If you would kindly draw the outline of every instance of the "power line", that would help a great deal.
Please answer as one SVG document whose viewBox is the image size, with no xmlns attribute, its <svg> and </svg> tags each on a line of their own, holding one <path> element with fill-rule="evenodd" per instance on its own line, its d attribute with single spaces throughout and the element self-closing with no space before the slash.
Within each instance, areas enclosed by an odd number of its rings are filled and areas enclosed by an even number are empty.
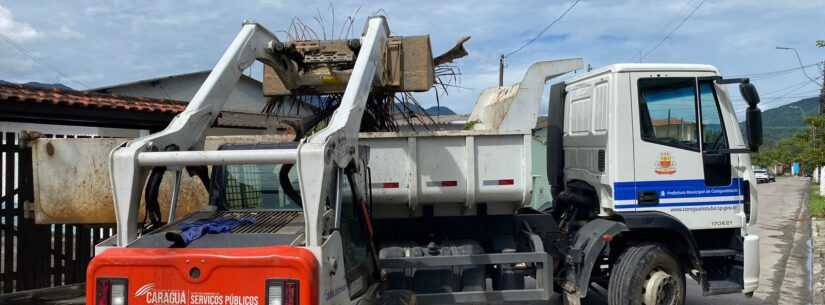
<svg viewBox="0 0 825 305">
<path fill-rule="evenodd" d="M 504 57 L 508 57 L 520 51 L 537 40 L 555 24 L 568 14 L 581 0 L 575 0 L 566 10 L 548 25 L 533 38 L 527 41 L 518 48 L 504 55 Z"/>
<path fill-rule="evenodd" d="M 816 66 L 820 64 L 819 62 L 814 62 L 816 63 L 811 63 L 806 65 L 795 67 L 778 70 L 772 71 L 763 72 L 747 73 L 730 75 L 726 75 L 727 78 L 733 78 L 748 77 L 752 79 L 760 79 L 769 78 L 775 76 L 787 74 L 794 71 L 811 67 Z"/>
<path fill-rule="evenodd" d="M 788 99 L 792 99 L 791 94 L 795 93 L 799 90 L 811 84 L 810 80 L 804 80 L 803 82 L 792 84 L 777 90 L 772 91 L 764 95 L 762 99 L 770 100 L 766 102 L 760 103 L 759 106 L 764 108 L 771 106 L 780 107 L 789 103 L 781 103 L 787 101 Z M 810 96 L 800 96 L 797 98 L 801 99 L 813 97 L 817 97 L 814 95 Z M 741 109 L 736 111 L 736 113 L 740 113 L 745 111 L 745 109 Z M 783 94 L 772 95 L 783 91 L 785 92 Z M 824 78 L 823 76 L 815 78 L 818 79 Z M 732 101 L 737 101 L 737 99 L 732 99 Z"/>
<path fill-rule="evenodd" d="M 764 93 L 762 94 L 766 95 L 770 95 L 788 90 L 795 91 L 805 87 L 811 85 L 810 81 L 806 79 L 800 82 L 792 84 L 782 88 Z M 816 78 L 819 79 L 823 77 L 821 77 Z"/>
<path fill-rule="evenodd" d="M 54 67 L 40 60 L 36 57 L 31 52 L 19 45 L 15 43 L 9 38 L 2 33 L 0 33 L 0 38 L 20 53 L 30 58 L 36 63 L 41 66 L 47 69 L 51 70 L 63 78 L 81 85 L 86 89 L 90 88 L 92 87 L 80 81 L 71 78 L 67 75 Z"/>
<path fill-rule="evenodd" d="M 656 50 L 679 29 L 687 22 L 703 4 L 706 0 L 702 0 L 699 4 L 695 6 L 693 10 L 681 20 L 679 24 L 659 41 L 651 50 L 645 53 L 640 56 L 640 61 L 647 57 Z"/>
<path fill-rule="evenodd" d="M 793 89 L 780 96 L 774 97 L 771 98 L 771 101 L 766 103 L 762 104 L 762 106 L 767 106 L 777 104 L 785 100 L 786 97 L 792 95 L 790 94 L 794 93 L 800 89 L 805 87 L 807 85 L 803 85 Z"/>
<path fill-rule="evenodd" d="M 777 46 L 776 49 L 783 50 L 790 50 L 794 52 L 795 57 L 797 60 L 804 76 L 807 78 L 812 82 L 818 85 L 819 85 L 816 81 L 815 79 L 808 75 L 807 71 L 804 69 L 802 61 L 798 52 L 796 48 L 786 47 Z"/>
</svg>

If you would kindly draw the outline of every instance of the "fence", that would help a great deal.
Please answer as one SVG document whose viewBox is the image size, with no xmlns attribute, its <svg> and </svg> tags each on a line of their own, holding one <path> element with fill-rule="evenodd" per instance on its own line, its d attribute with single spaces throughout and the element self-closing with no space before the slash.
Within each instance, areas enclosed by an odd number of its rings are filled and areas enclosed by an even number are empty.
<svg viewBox="0 0 825 305">
<path fill-rule="evenodd" d="M 94 252 L 92 247 L 100 241 L 111 236 L 114 232 L 114 225 L 93 225 L 59 224 L 41 225 L 35 224 L 33 219 L 25 217 L 26 209 L 33 201 L 34 196 L 31 155 L 31 150 L 22 143 L 17 133 L 0 133 L 0 157 L 2 164 L 0 173 L 2 196 L 0 200 L 0 286 L 4 293 L 15 291 L 64 285 L 84 281 L 86 268 Z M 47 137 L 62 138 L 68 136 L 58 135 L 47 135 Z"/>
</svg>

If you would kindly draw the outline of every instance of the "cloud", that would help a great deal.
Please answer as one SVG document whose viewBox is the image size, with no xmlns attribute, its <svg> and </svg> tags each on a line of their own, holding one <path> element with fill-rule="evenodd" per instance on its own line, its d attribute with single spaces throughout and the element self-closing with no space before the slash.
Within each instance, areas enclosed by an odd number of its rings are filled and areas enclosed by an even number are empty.
<svg viewBox="0 0 825 305">
<path fill-rule="evenodd" d="M 11 11 L 1 5 L 0 6 L 0 34 L 9 39 L 17 43 L 21 43 L 28 42 L 40 37 L 41 33 L 36 30 L 28 24 L 16 21 Z"/>
<path fill-rule="evenodd" d="M 280 0 L 259 0 L 258 3 L 262 6 L 270 7 L 274 7 L 279 8 L 284 6 L 284 1 Z"/>
<path fill-rule="evenodd" d="M 213 11 L 209 11 L 205 12 L 193 12 L 177 14 L 171 14 L 151 19 L 148 22 L 163 26 L 174 26 L 189 25 L 200 24 L 214 20 L 220 17 L 220 13 Z"/>
<path fill-rule="evenodd" d="M 65 25 L 61 25 L 58 31 L 49 34 L 49 35 L 59 39 L 68 40 L 72 40 L 85 39 L 85 35 L 82 33 L 74 30 Z"/>
<path fill-rule="evenodd" d="M 26 73 L 34 71 L 35 62 L 31 59 L 21 59 L 9 57 L 0 57 L 0 70 L 1 70 L 13 73 Z"/>
<path fill-rule="evenodd" d="M 145 3 L 133 0 L 0 1 L 0 32 L 22 43 L 36 58 L 93 87 L 211 68 L 237 33 L 243 20 L 255 20 L 274 32 L 286 30 L 294 17 L 299 17 L 318 30 L 314 17 L 322 13 L 328 28 L 333 27 L 329 0 L 301 0 L 211 1 L 185 0 Z M 430 35 L 433 53 L 438 54 L 452 46 L 460 36 L 473 36 L 466 46 L 471 55 L 456 62 L 462 73 L 461 88 L 451 88 L 448 96 L 440 96 L 440 103 L 460 112 L 469 112 L 482 89 L 497 84 L 499 55 L 513 50 L 530 39 L 570 5 L 570 1 L 523 0 L 518 3 L 488 0 L 430 0 L 396 1 L 342 0 L 334 2 L 336 33 L 346 16 L 358 11 L 351 37 L 359 35 L 367 16 L 383 9 L 394 35 Z M 651 61 L 713 64 L 726 74 L 754 73 L 798 67 L 791 53 L 776 51 L 776 45 L 796 47 L 806 64 L 819 60 L 823 50 L 814 47 L 814 41 L 822 38 L 824 1 L 797 0 L 775 1 L 728 0 L 707 2 L 677 31 L 644 60 Z M 506 61 L 505 84 L 520 80 L 529 64 L 539 60 L 581 57 L 595 68 L 614 63 L 638 60 L 640 50 L 650 50 L 697 5 L 700 0 L 661 1 L 657 0 L 583 0 L 540 39 Z M 3 46 L 0 42 L 0 79 L 56 81 L 54 71 L 33 67 L 26 73 L 27 57 Z M 773 78 L 753 80 L 762 92 L 774 91 L 805 80 L 801 73 L 790 73 Z M 424 106 L 433 106 L 437 100 L 430 94 L 417 95 Z M 798 95 L 811 88 L 803 88 L 791 95 Z M 808 74 L 819 73 L 812 68 Z"/>
</svg>

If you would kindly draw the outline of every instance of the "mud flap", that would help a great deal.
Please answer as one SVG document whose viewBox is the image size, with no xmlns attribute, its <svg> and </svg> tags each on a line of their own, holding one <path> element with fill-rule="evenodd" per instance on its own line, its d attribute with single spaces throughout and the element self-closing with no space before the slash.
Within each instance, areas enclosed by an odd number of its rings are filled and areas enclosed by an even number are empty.
<svg viewBox="0 0 825 305">
<path fill-rule="evenodd" d="M 567 270 L 563 287 L 565 291 L 566 298 L 575 297 L 583 298 L 587 296 L 590 280 L 590 276 L 595 263 L 602 251 L 612 238 L 620 233 L 629 230 L 624 223 L 602 219 L 596 219 L 589 222 L 578 231 L 575 238 L 575 241 L 566 258 Z"/>
</svg>

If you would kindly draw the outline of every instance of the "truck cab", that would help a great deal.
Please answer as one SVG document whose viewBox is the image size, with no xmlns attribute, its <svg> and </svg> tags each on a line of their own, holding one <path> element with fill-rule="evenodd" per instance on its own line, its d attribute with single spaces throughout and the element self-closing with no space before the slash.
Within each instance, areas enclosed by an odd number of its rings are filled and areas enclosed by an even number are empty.
<svg viewBox="0 0 825 305">
<path fill-rule="evenodd" d="M 753 147 L 742 133 L 725 85 L 746 80 L 724 81 L 715 67 L 704 65 L 671 64 L 615 64 L 586 73 L 555 85 L 551 91 L 548 154 L 549 170 L 554 193 L 562 197 L 572 194 L 584 196 L 585 200 L 562 200 L 559 204 L 571 204 L 598 217 L 618 220 L 627 225 L 628 232 L 612 241 L 611 247 L 623 247 L 636 243 L 657 243 L 683 266 L 675 272 L 688 273 L 700 282 L 706 294 L 737 292 L 752 293 L 758 282 L 758 237 L 750 229 L 755 223 L 756 189 L 749 154 Z M 620 249 L 610 260 L 618 261 L 623 258 Z M 624 285 L 611 280 L 609 287 Z M 762 131 L 745 130 L 755 135 Z"/>
</svg>

